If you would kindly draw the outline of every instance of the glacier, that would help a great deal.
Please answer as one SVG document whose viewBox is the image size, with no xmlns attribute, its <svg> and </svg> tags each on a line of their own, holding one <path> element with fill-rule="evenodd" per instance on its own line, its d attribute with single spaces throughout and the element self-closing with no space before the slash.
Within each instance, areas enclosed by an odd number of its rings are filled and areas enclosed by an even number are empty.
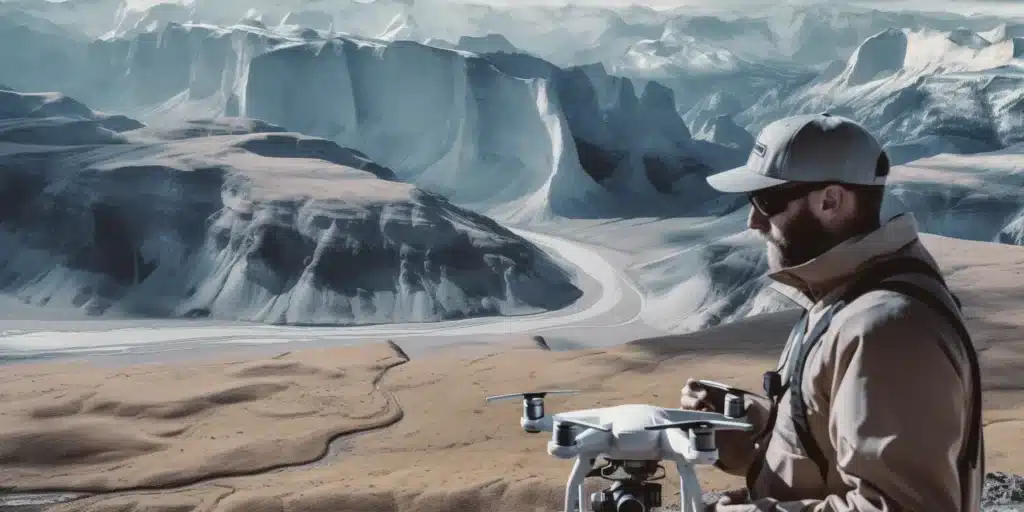
<svg viewBox="0 0 1024 512">
<path fill-rule="evenodd" d="M 787 95 L 766 95 L 734 118 L 753 132 L 776 118 L 791 114 L 829 111 L 859 120 L 883 140 L 893 162 L 903 163 L 943 153 L 969 154 L 998 150 L 1024 141 L 1024 43 L 1024 39 L 1011 37 L 990 41 L 978 33 L 964 29 L 945 31 L 926 29 L 891 28 L 866 38 L 841 68 L 832 68 L 813 81 Z"/>
<path fill-rule="evenodd" d="M 227 26 L 169 20 L 161 23 L 134 23 L 131 30 L 83 43 L 69 37 L 64 46 L 77 64 L 56 78 L 19 79 L 10 84 L 21 89 L 57 88 L 100 109 L 124 113 L 152 126 L 220 116 L 256 118 L 296 132 L 328 139 L 361 152 L 394 171 L 404 180 L 503 222 L 520 224 L 566 217 L 636 216 L 702 212 L 717 201 L 717 194 L 702 182 L 707 173 L 743 163 L 744 149 L 710 140 L 694 140 L 676 109 L 674 91 L 654 81 L 641 84 L 609 73 L 602 64 L 561 68 L 539 57 L 501 50 L 507 39 L 461 37 L 458 45 L 499 47 L 497 52 L 480 53 L 402 40 L 390 41 L 326 32 L 285 24 L 272 28 L 254 20 Z M 678 201 L 679 190 L 687 190 L 687 201 Z M 8 77 L 0 70 L 0 83 Z"/>
<path fill-rule="evenodd" d="M 150 127 L 125 117 L 98 113 L 61 93 L 26 93 L 0 89 L 0 245 L 0 288 L 32 304 L 83 309 L 93 314 L 163 317 L 205 317 L 283 324 L 321 324 L 342 325 L 429 321 L 485 315 L 521 315 L 566 307 L 581 296 L 570 270 L 527 241 L 488 218 L 455 206 L 443 197 L 396 180 L 395 174 L 360 152 L 263 122 L 242 118 L 195 121 L 174 127 Z"/>
<path fill-rule="evenodd" d="M 439 2 L 409 1 L 272 3 L 199 0 L 178 5 L 98 0 L 65 6 L 30 7 L 24 1 L 0 4 L 0 36 L 24 41 L 25 51 L 0 51 L 0 82 L 25 90 L 59 90 L 97 109 L 128 115 L 70 123 L 53 117 L 5 120 L 3 133 L 13 142 L 30 142 L 38 136 L 107 145 L 108 130 L 156 137 L 152 151 L 162 151 L 187 138 L 274 137 L 289 132 L 306 148 L 345 166 L 349 154 L 386 181 L 401 182 L 502 223 L 577 239 L 602 233 L 643 232 L 647 223 L 687 225 L 674 234 L 638 233 L 635 240 L 656 244 L 649 255 L 641 243 L 598 240 L 636 257 L 629 274 L 646 297 L 645 321 L 671 330 L 700 328 L 777 307 L 760 289 L 760 244 L 743 234 L 746 202 L 710 191 L 703 179 L 707 173 L 742 163 L 762 124 L 789 113 L 828 110 L 860 119 L 883 138 L 902 174 L 894 176 L 886 211 L 915 211 L 927 232 L 1006 243 L 1020 243 L 1022 224 L 1012 169 L 1021 143 L 1021 26 L 994 16 L 888 12 L 841 5 L 786 5 L 731 14 L 698 9 L 597 8 L 576 5 L 542 8 L 451 4 L 439 13 Z M 244 143 L 245 152 L 268 158 L 292 159 L 292 144 Z M 90 23 L 84 36 L 63 23 L 72 14 L 106 12 L 106 24 Z"/>
<path fill-rule="evenodd" d="M 738 202 L 727 214 L 717 217 L 711 225 L 696 228 L 697 234 L 683 244 L 663 244 L 660 249 L 638 259 L 625 270 L 642 291 L 646 299 L 643 315 L 645 323 L 670 332 L 690 332 L 755 315 L 795 307 L 792 303 L 768 288 L 764 241 L 745 228 L 750 206 Z M 999 150 L 968 155 L 942 154 L 892 167 L 881 212 L 883 220 L 904 213 L 913 213 L 921 232 L 965 240 L 1020 245 L 1024 242 L 1024 142 Z"/>
</svg>

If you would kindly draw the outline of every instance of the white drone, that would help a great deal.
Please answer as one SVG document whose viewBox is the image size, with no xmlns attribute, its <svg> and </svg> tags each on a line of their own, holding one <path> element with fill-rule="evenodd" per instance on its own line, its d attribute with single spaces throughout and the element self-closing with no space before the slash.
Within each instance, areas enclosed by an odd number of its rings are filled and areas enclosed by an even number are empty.
<svg viewBox="0 0 1024 512">
<path fill-rule="evenodd" d="M 698 512 L 704 510 L 700 485 L 693 467 L 698 464 L 711 465 L 718 461 L 718 451 L 715 441 L 715 430 L 753 430 L 753 426 L 745 420 L 746 412 L 742 398 L 746 392 L 712 381 L 700 381 L 704 386 L 717 388 L 726 392 L 725 403 L 720 405 L 725 414 L 672 409 L 640 404 L 630 404 L 574 411 L 545 416 L 544 395 L 578 393 L 572 390 L 539 391 L 487 397 L 487 402 L 523 397 L 522 428 L 529 433 L 552 432 L 552 438 L 547 444 L 548 454 L 563 459 L 577 457 L 565 490 L 564 512 L 644 512 L 661 506 L 661 485 L 649 483 L 655 474 L 661 467 L 657 462 L 668 459 L 674 462 L 680 477 L 680 512 Z M 616 482 L 612 486 L 592 495 L 589 502 L 584 490 L 584 479 L 591 476 L 599 476 Z M 623 478 L 612 478 L 607 473 L 609 467 L 614 474 L 620 468 L 628 475 Z M 609 464 L 598 468 L 594 467 L 598 457 L 604 457 Z"/>
</svg>

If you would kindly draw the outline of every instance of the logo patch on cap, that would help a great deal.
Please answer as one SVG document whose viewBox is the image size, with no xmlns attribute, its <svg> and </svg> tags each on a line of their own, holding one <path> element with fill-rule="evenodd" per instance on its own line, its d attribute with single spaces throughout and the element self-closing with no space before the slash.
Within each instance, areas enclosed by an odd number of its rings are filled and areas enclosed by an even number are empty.
<svg viewBox="0 0 1024 512">
<path fill-rule="evenodd" d="M 766 147 L 763 143 L 759 142 L 756 142 L 753 148 L 753 152 L 757 155 L 761 157 L 763 157 L 766 151 Z"/>
</svg>

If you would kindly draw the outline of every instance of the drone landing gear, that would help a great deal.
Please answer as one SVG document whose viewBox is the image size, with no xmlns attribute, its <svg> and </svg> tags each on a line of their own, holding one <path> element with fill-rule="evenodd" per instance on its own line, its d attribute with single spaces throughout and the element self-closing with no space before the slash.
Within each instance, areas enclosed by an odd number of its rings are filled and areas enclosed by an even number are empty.
<svg viewBox="0 0 1024 512">
<path fill-rule="evenodd" d="M 664 467 L 654 460 L 615 460 L 609 459 L 605 465 L 591 469 L 586 477 L 600 477 L 614 482 L 608 487 L 591 495 L 589 512 L 647 512 L 661 507 L 661 484 L 651 482 L 665 478 Z M 662 474 L 656 478 L 659 468 Z"/>
</svg>

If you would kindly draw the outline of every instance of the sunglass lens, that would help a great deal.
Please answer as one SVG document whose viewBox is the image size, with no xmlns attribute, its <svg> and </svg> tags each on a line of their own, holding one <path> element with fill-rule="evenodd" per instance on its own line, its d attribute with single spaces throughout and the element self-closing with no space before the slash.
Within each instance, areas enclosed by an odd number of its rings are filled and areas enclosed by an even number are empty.
<svg viewBox="0 0 1024 512">
<path fill-rule="evenodd" d="M 771 201 L 762 196 L 751 194 L 749 196 L 749 200 L 752 206 L 760 213 L 765 216 L 770 217 L 778 213 L 774 208 Z"/>
</svg>

